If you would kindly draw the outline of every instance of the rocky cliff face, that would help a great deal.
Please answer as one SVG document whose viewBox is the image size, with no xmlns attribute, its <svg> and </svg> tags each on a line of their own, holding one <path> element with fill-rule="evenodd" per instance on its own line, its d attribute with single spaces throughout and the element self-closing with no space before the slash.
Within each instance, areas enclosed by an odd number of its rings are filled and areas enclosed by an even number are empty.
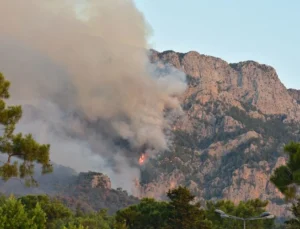
<svg viewBox="0 0 300 229">
<path fill-rule="evenodd" d="M 218 58 L 202 55 L 196 52 L 189 52 L 184 54 L 171 51 L 166 51 L 161 53 L 151 50 L 150 60 L 157 65 L 160 70 L 165 71 L 167 66 L 171 65 L 187 73 L 188 88 L 185 93 L 180 99 L 185 113 L 174 125 L 173 139 L 174 147 L 168 152 L 163 153 L 156 159 L 151 160 L 143 170 L 141 190 L 142 195 L 159 196 L 166 192 L 168 188 L 181 184 L 189 186 L 200 199 L 228 198 L 236 202 L 253 198 L 270 199 L 269 209 L 275 214 L 282 215 L 286 213 L 284 202 L 281 195 L 269 181 L 269 177 L 274 169 L 285 162 L 282 146 L 291 140 L 299 140 L 299 125 L 300 117 L 299 92 L 286 89 L 279 79 L 274 68 L 252 61 L 230 64 Z"/>
<path fill-rule="evenodd" d="M 109 177 L 108 176 L 101 173 L 91 172 L 87 173 L 80 173 L 77 178 L 77 183 L 83 185 L 92 189 L 95 188 L 102 188 L 108 190 L 112 189 L 111 188 L 111 182 Z"/>
<path fill-rule="evenodd" d="M 288 89 L 289 94 L 296 100 L 299 105 L 300 103 L 300 90 L 292 89 Z"/>
<path fill-rule="evenodd" d="M 300 120 L 300 108 L 296 103 L 290 93 L 280 81 L 276 73 L 275 69 L 269 66 L 252 61 L 247 61 L 234 64 L 230 64 L 218 58 L 202 55 L 196 52 L 189 52 L 185 54 L 168 51 L 161 53 L 152 50 L 150 56 L 151 62 L 161 62 L 165 64 L 169 64 L 183 71 L 195 81 L 200 81 L 193 86 L 189 88 L 185 95 L 186 100 L 197 93 L 198 97 L 194 98 L 194 102 L 199 102 L 203 105 L 211 101 L 219 100 L 231 106 L 234 105 L 242 108 L 242 103 L 253 106 L 266 115 L 278 115 L 287 114 L 289 119 Z"/>
</svg>

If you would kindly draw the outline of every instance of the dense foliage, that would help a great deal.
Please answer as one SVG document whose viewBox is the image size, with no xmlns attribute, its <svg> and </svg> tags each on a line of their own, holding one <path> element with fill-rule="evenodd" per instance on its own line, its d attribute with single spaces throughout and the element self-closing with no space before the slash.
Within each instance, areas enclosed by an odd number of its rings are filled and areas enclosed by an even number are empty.
<svg viewBox="0 0 300 229">
<path fill-rule="evenodd" d="M 108 215 L 105 209 L 97 211 L 86 212 L 82 212 L 79 206 L 76 210 L 71 210 L 58 200 L 45 195 L 27 195 L 19 198 L 0 196 L 0 228 L 6 229 L 25 229 L 29 228 L 44 229 L 92 229 L 96 228 L 111 229 L 190 229 L 196 228 L 205 229 L 231 228 L 232 225 L 239 226 L 239 223 L 231 220 L 222 220 L 219 215 L 213 211 L 217 208 L 222 209 L 228 213 L 238 216 L 256 216 L 265 211 L 265 207 L 267 203 L 259 200 L 254 200 L 243 202 L 236 206 L 231 201 L 208 202 L 205 209 L 201 207 L 199 203 L 195 203 L 194 197 L 186 187 L 179 187 L 168 192 L 169 201 L 159 201 L 149 198 L 142 199 L 139 204 L 133 205 L 120 210 L 114 215 Z M 266 222 L 258 221 L 249 225 L 247 228 L 265 229 L 272 228 L 273 220 L 265 220 Z"/>
<path fill-rule="evenodd" d="M 243 222 L 238 220 L 226 219 L 227 218 L 222 219 L 220 216 L 215 214 L 215 209 L 219 209 L 227 213 L 227 214 L 243 218 L 257 217 L 264 212 L 267 205 L 268 205 L 268 201 L 262 201 L 258 199 L 246 201 L 245 202 L 241 201 L 238 205 L 234 205 L 232 201 L 226 200 L 222 200 L 215 203 L 210 201 L 207 203 L 207 209 L 206 213 L 209 220 L 213 221 L 213 229 L 234 228 L 242 228 Z M 274 229 L 274 220 L 256 220 L 254 221 L 247 221 L 247 228 L 264 229 Z"/>
<path fill-rule="evenodd" d="M 46 219 L 46 215 L 44 211 L 42 209 L 39 203 L 38 203 L 28 210 L 26 210 L 24 205 L 18 200 L 11 196 L 7 199 L 5 199 L 1 201 L 0 210 L 0 228 L 4 228 L 2 229 L 8 228 L 37 229 L 41 229 L 45 228 Z"/>
<path fill-rule="evenodd" d="M 210 222 L 206 219 L 204 211 L 199 208 L 201 207 L 200 203 L 190 204 L 196 198 L 190 192 L 187 188 L 180 187 L 174 190 L 170 190 L 167 194 L 170 200 L 169 205 L 170 212 L 168 228 L 179 229 L 195 229 L 197 228 L 202 229 L 211 228 Z"/>
<path fill-rule="evenodd" d="M 113 217 L 109 217 L 104 210 L 83 214 L 80 210 L 73 212 L 61 203 L 55 199 L 51 199 L 45 195 L 34 196 L 33 194 L 28 196 L 25 196 L 18 199 L 12 196 L 8 198 L 2 197 L 0 203 L 0 228 L 6 229 L 26 229 L 24 228 L 32 229 L 36 228 L 37 229 L 73 229 L 102 228 L 106 229 L 113 228 Z"/>
<path fill-rule="evenodd" d="M 287 154 L 288 154 L 289 158 L 287 164 L 279 167 L 277 168 L 271 177 L 271 182 L 289 199 L 296 197 L 297 191 L 297 189 L 300 184 L 300 143 L 291 142 L 290 144 L 286 145 L 284 149 Z"/>
<path fill-rule="evenodd" d="M 116 219 L 118 223 L 124 223 L 130 229 L 149 229 L 160 228 L 167 229 L 171 228 L 176 229 L 193 229 L 199 228 L 205 229 L 211 228 L 211 222 L 206 219 L 205 215 L 205 211 L 200 209 L 200 203 L 192 204 L 191 203 L 194 199 L 194 197 L 187 188 L 179 187 L 176 189 L 170 190 L 167 194 L 170 200 L 169 202 L 160 202 L 153 199 L 146 198 L 141 201 L 138 205 L 134 205 L 122 210 L 118 211 L 116 215 Z"/>
<path fill-rule="evenodd" d="M 117 212 L 116 217 L 117 223 L 123 223 L 130 229 L 148 229 L 161 228 L 165 229 L 170 228 L 182 228 L 206 228 L 204 229 L 242 228 L 241 222 L 230 219 L 222 219 L 219 215 L 215 213 L 215 209 L 221 209 L 227 213 L 235 216 L 244 217 L 255 217 L 266 211 L 265 208 L 268 203 L 267 201 L 255 200 L 250 200 L 245 202 L 241 202 L 237 205 L 230 201 L 226 201 L 208 202 L 206 208 L 201 208 L 200 203 L 191 204 L 194 200 L 194 196 L 190 193 L 188 189 L 181 187 L 176 188 L 178 189 L 170 190 L 167 194 L 170 200 L 169 202 L 157 201 L 147 198 L 142 200 L 139 204 L 128 207 Z M 274 220 L 258 220 L 247 223 L 247 228 L 266 229 L 275 228 Z"/>
</svg>

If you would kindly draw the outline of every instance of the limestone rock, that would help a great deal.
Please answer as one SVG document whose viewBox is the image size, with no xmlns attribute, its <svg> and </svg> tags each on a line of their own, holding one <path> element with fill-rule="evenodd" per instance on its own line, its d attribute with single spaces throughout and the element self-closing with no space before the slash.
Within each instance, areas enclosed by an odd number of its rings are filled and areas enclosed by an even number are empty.
<svg viewBox="0 0 300 229">
<path fill-rule="evenodd" d="M 180 53 L 172 51 L 159 52 L 151 50 L 149 57 L 152 63 L 156 64 L 161 70 L 166 70 L 171 66 L 186 73 L 188 87 L 184 94 L 179 98 L 185 114 L 173 124 L 173 148 L 159 159 L 151 161 L 153 169 L 161 175 L 146 183 L 141 189 L 144 196 L 150 195 L 158 198 L 171 187 L 182 185 L 190 187 L 199 199 L 210 199 L 227 198 L 236 202 L 242 200 L 257 198 L 269 200 L 269 210 L 276 215 L 284 215 L 287 207 L 284 203 L 282 194 L 268 181 L 274 169 L 287 161 L 282 146 L 292 140 L 300 139 L 300 91 L 286 88 L 280 81 L 274 68 L 254 61 L 247 61 L 231 64 L 218 58 L 200 54 L 196 52 Z"/>
</svg>

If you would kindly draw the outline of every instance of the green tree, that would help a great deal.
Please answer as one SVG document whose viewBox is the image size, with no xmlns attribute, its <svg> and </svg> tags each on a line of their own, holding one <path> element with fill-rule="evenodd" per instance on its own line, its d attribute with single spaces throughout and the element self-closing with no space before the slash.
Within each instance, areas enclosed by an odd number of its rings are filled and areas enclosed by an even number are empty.
<svg viewBox="0 0 300 229">
<path fill-rule="evenodd" d="M 12 196 L 11 196 L 1 205 L 0 210 L 0 228 L 7 229 L 41 229 L 45 228 L 46 216 L 46 215 L 42 210 L 38 203 L 31 211 L 27 212 L 21 202 Z"/>
<path fill-rule="evenodd" d="M 27 195 L 29 196 L 24 196 L 17 199 L 13 196 L 9 198 L 0 195 L 0 228 L 7 229 L 55 229 L 96 229 L 100 228 L 105 229 L 128 229 L 124 224 L 117 224 L 114 217 L 108 215 L 106 210 L 101 210 L 97 212 L 86 213 L 82 212 L 78 215 L 74 213 L 59 201 L 46 195 Z"/>
<path fill-rule="evenodd" d="M 26 211 L 29 212 L 33 210 L 38 204 L 45 214 L 47 219 L 47 228 L 55 228 L 59 221 L 61 221 L 63 225 L 64 220 L 71 218 L 73 215 L 72 211 L 65 206 L 59 201 L 55 199 L 51 199 L 49 196 L 45 195 L 28 195 L 19 198 L 20 202 L 24 205 Z"/>
<path fill-rule="evenodd" d="M 220 217 L 218 213 L 217 215 L 214 210 L 219 209 L 231 215 L 236 215 L 236 207 L 233 202 L 232 202 L 228 200 L 221 200 L 217 202 L 208 201 L 206 204 L 206 212 L 207 218 L 213 222 L 213 229 L 229 228 L 233 228 L 234 225 L 235 227 L 237 222 L 235 222 L 231 220 L 227 220 Z"/>
<path fill-rule="evenodd" d="M 101 210 L 97 212 L 92 212 L 88 214 L 81 212 L 78 214 L 74 213 L 59 201 L 46 195 L 29 195 L 18 198 L 20 202 L 24 207 L 26 213 L 27 211 L 28 216 L 32 218 L 33 222 L 40 222 L 44 220 L 40 215 L 40 211 L 44 212 L 46 220 L 45 224 L 47 229 L 59 229 L 63 228 L 80 229 L 98 229 L 96 228 L 109 229 L 114 228 L 113 226 L 115 222 L 113 217 L 108 216 L 106 210 Z M 121 227 L 119 229 L 126 229 Z"/>
<path fill-rule="evenodd" d="M 207 229 L 211 228 L 211 222 L 206 219 L 204 210 L 200 209 L 200 203 L 193 204 L 190 202 L 194 201 L 194 197 L 186 187 L 179 187 L 173 190 L 169 190 L 167 194 L 170 200 L 169 202 L 161 201 L 157 201 L 151 198 L 143 198 L 140 203 L 118 211 L 115 218 L 116 222 L 115 227 L 118 229 L 124 228 L 133 229 L 177 229 L 186 229 L 184 228 L 193 229 L 195 228 L 200 229 Z"/>
<path fill-rule="evenodd" d="M 0 206 L 1 206 L 5 203 L 7 198 L 4 194 L 0 193 Z"/>
<path fill-rule="evenodd" d="M 270 179 L 273 184 L 284 194 L 287 200 L 291 200 L 296 197 L 297 189 L 297 188 L 300 184 L 300 143 L 291 142 L 284 147 L 284 151 L 289 155 L 289 158 L 287 164 L 279 167 L 275 170 Z"/>
<path fill-rule="evenodd" d="M 211 222 L 206 219 L 205 212 L 204 210 L 200 209 L 201 205 L 198 201 L 195 205 L 190 203 L 196 198 L 190 192 L 187 188 L 179 186 L 178 188 L 168 191 L 167 195 L 170 200 L 169 206 L 170 212 L 170 216 L 168 222 L 168 228 L 177 229 L 202 229 L 211 228 Z"/>
<path fill-rule="evenodd" d="M 293 218 L 285 222 L 287 228 L 291 229 L 300 228 L 300 198 L 297 194 L 297 190 L 299 189 L 300 183 L 300 143 L 291 142 L 284 147 L 284 151 L 288 154 L 289 158 L 286 164 L 277 168 L 272 175 L 270 179 L 273 184 L 285 195 L 287 201 L 292 201 L 292 206 L 291 211 L 293 215 Z"/>
<path fill-rule="evenodd" d="M 0 208 L 0 222 L 1 226 L 0 228 L 16 228 L 16 229 L 20 228 L 29 229 L 32 224 L 28 218 L 27 213 L 26 213 L 23 205 L 12 196 L 7 200 L 6 200 L 2 206 Z"/>
<path fill-rule="evenodd" d="M 167 202 L 157 201 L 152 198 L 143 198 L 139 204 L 130 206 L 130 207 L 120 210 L 116 214 L 116 224 L 118 229 L 124 228 L 133 229 L 147 229 L 162 228 L 166 227 L 170 212 L 169 211 L 169 206 Z"/>
<path fill-rule="evenodd" d="M 226 219 L 221 218 L 219 214 L 215 213 L 215 209 L 219 209 L 227 213 L 227 214 L 243 218 L 256 217 L 262 213 L 266 211 L 266 206 L 268 205 L 268 201 L 262 201 L 258 199 L 253 199 L 255 200 L 241 201 L 237 206 L 232 202 L 228 200 L 221 200 L 216 202 L 208 201 L 207 204 L 207 208 L 206 212 L 207 218 L 213 222 L 213 229 L 234 228 L 242 228 L 243 222 L 236 220 L 230 219 Z M 263 220 L 247 221 L 247 228 L 264 229 L 269 229 L 274 228 L 274 219 L 270 220 Z"/>
<path fill-rule="evenodd" d="M 77 226 L 75 227 L 79 227 L 82 226 L 83 228 L 94 229 L 100 228 L 103 229 L 109 229 L 113 228 L 113 224 L 114 224 L 113 218 L 108 216 L 106 210 L 100 210 L 100 211 L 88 214 L 78 217 L 72 217 L 64 221 L 64 226 L 67 228 Z"/>
<path fill-rule="evenodd" d="M 115 221 L 114 225 L 113 223 L 113 228 L 116 229 L 128 229 L 128 227 L 127 227 L 125 222 L 121 222 Z"/>
<path fill-rule="evenodd" d="M 3 127 L 3 134 L 0 138 L 0 152 L 7 155 L 7 159 L 0 167 L 0 176 L 6 181 L 13 177 L 19 177 L 25 180 L 26 185 L 37 185 L 36 181 L 33 179 L 34 169 L 34 162 L 38 163 L 42 165 L 42 173 L 47 173 L 52 171 L 52 167 L 49 161 L 49 155 L 50 145 L 46 145 L 37 143 L 34 139 L 31 134 L 23 135 L 22 133 L 14 134 L 15 127 L 17 123 L 18 123 L 22 116 L 22 110 L 21 106 L 6 106 L 5 99 L 8 99 L 10 96 L 9 92 L 10 82 L 6 80 L 0 72 L 0 123 Z M 12 160 L 13 157 L 17 158 L 21 160 L 20 166 L 16 161 L 14 163 Z"/>
</svg>

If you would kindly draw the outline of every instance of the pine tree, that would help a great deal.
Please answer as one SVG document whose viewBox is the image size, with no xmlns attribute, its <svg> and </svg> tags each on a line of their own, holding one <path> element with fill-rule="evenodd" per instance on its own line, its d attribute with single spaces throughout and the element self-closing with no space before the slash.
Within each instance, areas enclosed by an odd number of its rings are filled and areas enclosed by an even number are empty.
<svg viewBox="0 0 300 229">
<path fill-rule="evenodd" d="M 285 165 L 278 167 L 272 175 L 270 179 L 273 184 L 285 195 L 288 200 L 290 200 L 296 197 L 297 193 L 297 189 L 300 185 L 300 143 L 291 142 L 291 143 L 285 146 L 284 151 L 289 155 L 289 159 L 286 165 Z"/>
<path fill-rule="evenodd" d="M 169 190 L 167 195 L 171 201 L 169 202 L 171 212 L 169 220 L 168 226 L 173 229 L 207 229 L 212 227 L 210 221 L 206 220 L 205 214 L 204 210 L 200 209 L 201 205 L 198 201 L 195 205 L 190 203 L 196 198 L 190 192 L 187 188 L 179 186 L 177 189 Z"/>
<path fill-rule="evenodd" d="M 22 110 L 21 106 L 6 106 L 5 99 L 8 99 L 10 96 L 9 92 L 10 82 L 6 80 L 0 72 L 0 123 L 2 127 L 3 134 L 0 138 L 0 153 L 7 155 L 7 160 L 3 162 L 0 168 L 0 176 L 6 181 L 13 177 L 18 177 L 25 180 L 26 185 L 37 185 L 37 184 L 33 177 L 34 171 L 34 163 L 42 164 L 42 174 L 52 172 L 52 167 L 50 163 L 49 156 L 50 145 L 46 144 L 40 144 L 36 142 L 31 134 L 24 135 L 21 133 L 14 134 L 15 128 L 22 116 Z M 21 160 L 21 164 L 12 161 L 13 158 L 17 158 Z"/>
</svg>

